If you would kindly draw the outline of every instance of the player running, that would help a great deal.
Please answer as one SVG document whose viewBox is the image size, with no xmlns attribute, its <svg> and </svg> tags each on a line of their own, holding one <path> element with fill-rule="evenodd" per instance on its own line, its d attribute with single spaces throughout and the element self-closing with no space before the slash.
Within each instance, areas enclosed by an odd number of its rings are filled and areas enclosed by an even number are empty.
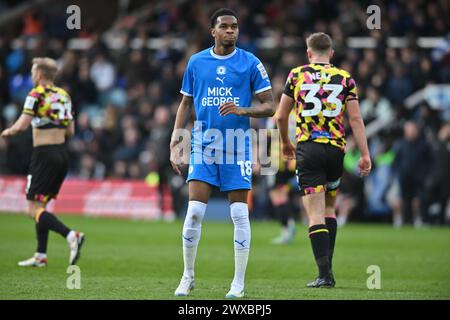
<svg viewBox="0 0 450 320">
<path fill-rule="evenodd" d="M 292 69 L 288 76 L 284 91 L 280 103 L 277 122 L 282 142 L 282 152 L 289 159 L 297 158 L 297 178 L 304 205 L 309 221 L 309 235 L 319 274 L 315 281 L 311 282 L 307 286 L 312 288 L 325 287 L 335 287 L 335 282 L 332 270 L 332 261 L 337 229 L 335 207 L 336 192 L 339 186 L 343 170 L 343 161 L 345 149 L 344 113 L 347 111 L 351 127 L 358 147 L 361 152 L 359 167 L 362 176 L 367 176 L 371 169 L 371 163 L 364 126 L 360 113 L 356 85 L 354 80 L 347 71 L 338 68 L 329 63 L 333 55 L 332 40 L 326 33 L 314 33 L 307 38 L 307 54 L 310 64 Z M 288 116 L 294 105 L 297 115 L 297 149 L 290 141 L 288 135 Z"/>
<path fill-rule="evenodd" d="M 231 216 L 234 226 L 235 274 L 226 298 L 240 298 L 244 296 L 244 281 L 249 253 L 251 235 L 247 199 L 252 177 L 251 142 L 246 138 L 244 144 L 237 143 L 231 148 L 227 140 L 235 129 L 240 129 L 245 132 L 250 129 L 249 117 L 269 117 L 274 114 L 275 108 L 270 81 L 262 63 L 252 54 L 236 47 L 239 30 L 237 15 L 230 9 L 219 9 L 211 16 L 211 34 L 215 40 L 214 46 L 193 55 L 189 61 L 184 75 L 181 92 L 183 96 L 176 116 L 174 134 L 180 129 L 184 128 L 184 122 L 193 103 L 196 119 L 192 133 L 192 148 L 187 181 L 189 185 L 189 202 L 182 233 L 183 245 L 184 271 L 181 281 L 175 292 L 175 296 L 187 296 L 194 287 L 194 265 L 201 232 L 201 224 L 213 186 L 218 187 L 220 191 L 227 192 L 230 205 Z M 174 170 L 180 174 L 181 160 L 175 149 L 179 141 L 173 136 L 171 143 L 171 160 Z M 250 108 L 253 92 L 262 104 Z M 210 156 L 210 145 L 215 145 L 216 154 Z M 223 162 L 216 161 L 217 157 L 223 156 Z M 223 136 L 223 142 L 218 139 L 217 134 Z"/>
<path fill-rule="evenodd" d="M 37 249 L 34 256 L 18 263 L 19 266 L 28 267 L 45 267 L 47 263 L 47 246 L 49 230 L 56 232 L 67 240 L 70 250 L 69 265 L 75 264 L 80 255 L 80 250 L 84 240 L 84 234 L 69 229 L 54 215 L 46 210 L 46 206 L 51 199 L 56 198 L 68 170 L 68 154 L 65 144 L 66 139 L 74 134 L 74 126 L 70 96 L 62 89 L 54 86 L 53 82 L 57 72 L 57 66 L 55 60 L 48 58 L 34 58 L 32 62 L 32 80 L 35 87 L 31 90 L 26 99 L 22 114 L 16 122 L 9 128 L 0 133 L 3 138 L 13 136 L 27 130 L 31 123 L 33 130 L 33 150 L 26 189 L 27 207 L 27 212 L 35 221 L 37 240 Z"/>
</svg>

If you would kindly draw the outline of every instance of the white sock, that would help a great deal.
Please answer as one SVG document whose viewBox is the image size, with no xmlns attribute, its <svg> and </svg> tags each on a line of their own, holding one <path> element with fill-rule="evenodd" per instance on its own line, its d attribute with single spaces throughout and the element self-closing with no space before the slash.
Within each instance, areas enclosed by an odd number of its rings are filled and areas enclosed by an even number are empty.
<svg viewBox="0 0 450 320">
<path fill-rule="evenodd" d="M 234 278 L 232 284 L 232 289 L 238 292 L 244 290 L 245 274 L 248 260 L 251 238 L 251 232 L 249 219 L 248 204 L 241 202 L 235 202 L 230 205 L 231 215 L 234 225 L 234 241 L 235 263 L 235 269 Z"/>
<path fill-rule="evenodd" d="M 288 220 L 287 229 L 290 230 L 295 229 L 295 220 L 293 218 L 289 218 Z"/>
<path fill-rule="evenodd" d="M 44 253 L 40 253 L 36 252 L 35 254 L 35 258 L 42 259 L 48 258 L 46 257 L 48 256 Z"/>
<path fill-rule="evenodd" d="M 74 240 L 76 236 L 76 232 L 72 230 L 67 234 L 66 239 L 68 243 L 69 241 L 69 243 L 73 241 Z"/>
<path fill-rule="evenodd" d="M 337 220 L 337 225 L 340 227 L 345 225 L 347 220 L 346 216 L 339 216 L 335 219 Z"/>
<path fill-rule="evenodd" d="M 189 201 L 188 206 L 187 212 L 183 227 L 183 232 L 182 236 L 183 240 L 183 250 L 184 268 L 183 277 L 187 277 L 194 278 L 194 268 L 198 244 L 200 239 L 201 233 L 201 224 L 206 210 L 207 204 L 197 201 Z"/>
</svg>

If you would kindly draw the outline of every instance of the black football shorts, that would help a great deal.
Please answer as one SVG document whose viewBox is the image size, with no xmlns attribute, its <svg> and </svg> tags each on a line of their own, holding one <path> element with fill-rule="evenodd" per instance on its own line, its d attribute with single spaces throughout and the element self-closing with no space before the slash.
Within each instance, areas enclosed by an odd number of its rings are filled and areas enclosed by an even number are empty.
<svg viewBox="0 0 450 320">
<path fill-rule="evenodd" d="M 69 156 L 65 144 L 61 144 L 59 145 L 48 145 L 35 147 L 33 150 L 29 172 L 27 179 L 26 196 L 27 200 L 32 200 L 46 203 L 51 199 L 56 197 L 65 178 L 68 170 L 68 160 Z"/>
<path fill-rule="evenodd" d="M 335 195 L 338 188 L 343 171 L 344 152 L 337 147 L 327 144 L 308 141 L 304 142 L 298 143 L 296 152 L 297 168 L 296 166 L 297 181 L 299 186 L 300 194 L 303 195 L 321 192 L 326 192 Z"/>
</svg>

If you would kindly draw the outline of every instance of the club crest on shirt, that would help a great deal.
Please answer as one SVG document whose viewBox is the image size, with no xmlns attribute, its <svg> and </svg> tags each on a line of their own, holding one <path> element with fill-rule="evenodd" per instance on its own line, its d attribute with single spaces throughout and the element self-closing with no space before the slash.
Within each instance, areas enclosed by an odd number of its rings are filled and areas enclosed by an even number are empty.
<svg viewBox="0 0 450 320">
<path fill-rule="evenodd" d="M 225 75 L 226 73 L 226 67 L 224 66 L 218 66 L 216 70 L 218 76 L 219 75 Z"/>
</svg>

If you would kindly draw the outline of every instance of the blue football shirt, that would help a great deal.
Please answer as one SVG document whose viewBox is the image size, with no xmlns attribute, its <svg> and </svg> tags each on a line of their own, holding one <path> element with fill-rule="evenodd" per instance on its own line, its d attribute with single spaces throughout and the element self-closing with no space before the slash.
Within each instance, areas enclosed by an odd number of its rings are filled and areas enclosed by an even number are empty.
<svg viewBox="0 0 450 320">
<path fill-rule="evenodd" d="M 227 129 L 240 129 L 247 131 L 250 127 L 250 117 L 233 115 L 221 116 L 219 112 L 219 106 L 228 101 L 233 101 L 238 107 L 250 107 L 253 95 L 271 89 L 271 83 L 267 73 L 261 61 L 250 52 L 237 48 L 231 53 L 225 56 L 221 56 L 214 53 L 212 47 L 191 56 L 184 74 L 181 91 L 184 96 L 192 96 L 196 115 L 196 121 L 193 130 L 193 137 L 192 141 L 193 149 L 202 149 L 216 141 L 218 131 L 223 135 L 223 148 L 225 148 Z M 245 152 L 251 151 L 251 141 L 246 144 Z M 234 150 L 238 152 L 242 150 Z"/>
</svg>

